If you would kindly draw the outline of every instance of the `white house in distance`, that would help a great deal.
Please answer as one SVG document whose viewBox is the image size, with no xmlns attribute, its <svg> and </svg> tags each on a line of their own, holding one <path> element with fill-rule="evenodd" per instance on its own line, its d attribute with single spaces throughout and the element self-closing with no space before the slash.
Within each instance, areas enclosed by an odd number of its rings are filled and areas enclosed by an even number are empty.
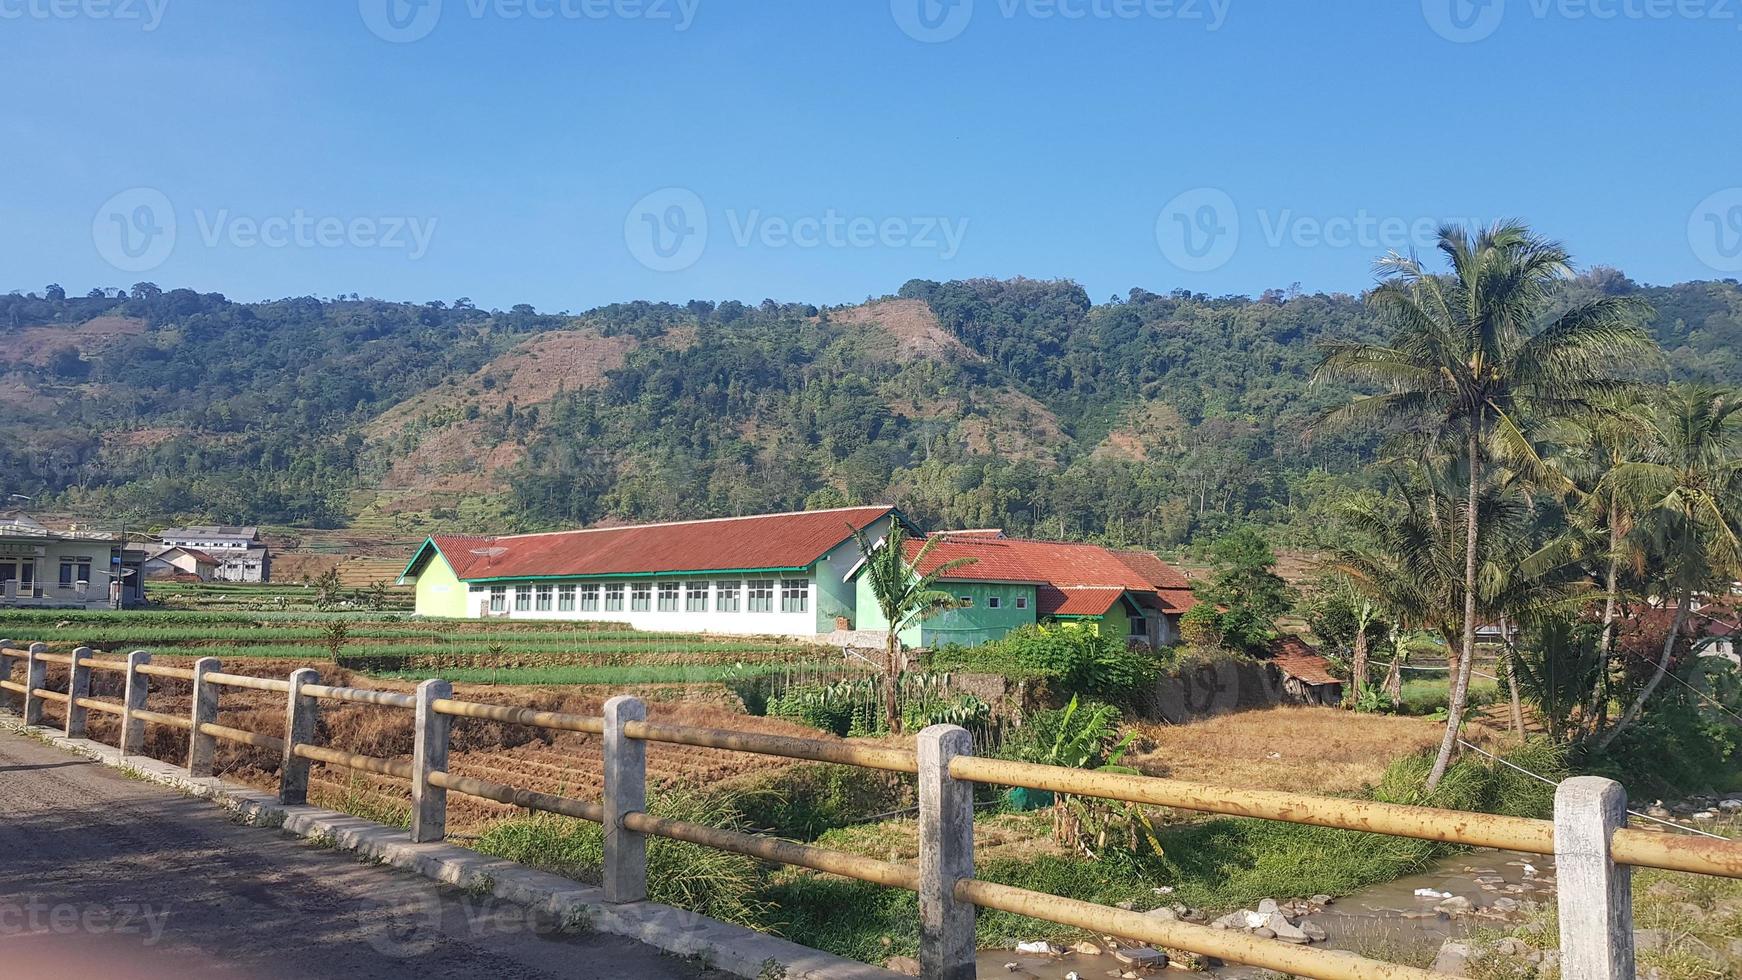
<svg viewBox="0 0 1742 980">
<path fill-rule="evenodd" d="M 221 564 L 215 557 L 197 549 L 179 546 L 154 549 L 145 563 L 144 570 L 148 579 L 169 578 L 196 579 L 200 581 L 209 581 L 215 578 Z"/>
<path fill-rule="evenodd" d="M 166 549 L 176 548 L 191 549 L 209 556 L 217 563 L 210 580 L 225 582 L 263 583 L 270 581 L 271 559 L 269 550 L 263 542 L 256 527 L 230 526 L 191 526 L 164 529 L 159 535 L 160 545 Z"/>
<path fill-rule="evenodd" d="M 0 608 L 45 608 L 106 609 L 115 604 L 133 606 L 144 602 L 140 553 L 127 549 L 121 535 L 80 529 L 54 530 L 26 517 L 0 517 Z"/>
<path fill-rule="evenodd" d="M 495 537 L 437 536 L 429 538 L 408 563 L 399 583 L 415 583 L 418 615 L 453 618 L 499 617 L 619 622 L 650 631 L 803 636 L 832 632 L 837 616 L 853 617 L 856 587 L 846 577 L 861 556 L 852 533 L 858 529 L 879 540 L 898 516 L 891 506 L 872 506 L 635 526 Z"/>
</svg>

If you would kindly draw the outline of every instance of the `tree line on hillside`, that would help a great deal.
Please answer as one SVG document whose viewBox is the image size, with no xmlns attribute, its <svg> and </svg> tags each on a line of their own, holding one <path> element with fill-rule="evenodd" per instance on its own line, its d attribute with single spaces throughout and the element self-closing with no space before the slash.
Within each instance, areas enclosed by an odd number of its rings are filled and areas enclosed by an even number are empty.
<svg viewBox="0 0 1742 980">
<path fill-rule="evenodd" d="M 1023 280 L 907 283 L 897 297 L 925 303 L 955 347 L 897 357 L 888 338 L 826 308 L 794 303 L 621 303 L 572 317 L 477 309 L 469 302 L 406 304 L 349 297 L 250 303 L 146 284 L 69 299 L 61 289 L 0 297 L 0 341 L 12 332 L 75 327 L 100 317 L 133 317 L 145 328 L 98 346 L 65 348 L 43 363 L 0 358 L 0 371 L 32 396 L 17 399 L 19 424 L 0 429 L 0 492 L 43 497 L 46 504 L 140 520 L 186 517 L 257 523 L 340 524 L 351 508 L 346 491 L 378 486 L 392 460 L 418 452 L 417 437 L 373 437 L 365 426 L 392 406 L 474 372 L 531 335 L 580 326 L 646 340 L 600 386 L 570 388 L 548 403 L 486 410 L 489 437 L 522 444 L 525 461 L 504 485 L 513 528 L 530 529 L 613 520 L 652 520 L 868 501 L 895 501 L 928 526 L 1003 526 L 1015 533 L 1164 548 L 1216 537 L 1247 523 L 1266 527 L 1279 544 L 1313 545 L 1346 494 L 1383 487 L 1373 468 L 1387 432 L 1317 427 L 1322 416 L 1362 390 L 1357 382 L 1312 383 L 1319 341 L 1378 342 L 1386 329 L 1367 297 L 1274 290 L 1257 299 L 1135 290 L 1097 305 L 1074 283 Z M 1596 296 L 1641 297 L 1657 311 L 1649 325 L 1681 379 L 1741 380 L 1742 292 L 1733 281 L 1644 288 L 1607 269 L 1553 284 L 1552 303 L 1572 304 Z"/>
</svg>

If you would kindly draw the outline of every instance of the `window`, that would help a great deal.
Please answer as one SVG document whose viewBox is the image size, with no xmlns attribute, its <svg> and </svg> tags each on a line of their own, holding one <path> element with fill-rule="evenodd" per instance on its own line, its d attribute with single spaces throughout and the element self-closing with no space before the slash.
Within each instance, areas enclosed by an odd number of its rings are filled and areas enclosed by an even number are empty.
<svg viewBox="0 0 1742 980">
<path fill-rule="evenodd" d="M 61 559 L 59 583 L 62 588 L 72 588 L 76 582 L 82 582 L 89 583 L 91 579 L 91 558 Z"/>
<path fill-rule="evenodd" d="M 709 582 L 704 581 L 691 581 L 685 585 L 685 612 L 706 612 L 708 605 Z"/>
<path fill-rule="evenodd" d="M 1028 606 L 1028 598 L 1025 596 L 1018 596 L 1015 600 L 1015 605 L 1017 609 L 1026 609 Z"/>
<path fill-rule="evenodd" d="M 958 608 L 970 608 L 975 604 L 972 596 L 965 595 L 957 596 L 958 602 Z"/>
<path fill-rule="evenodd" d="M 552 611 L 553 605 L 554 586 L 547 584 L 541 584 L 536 587 L 536 611 L 547 612 Z"/>
<path fill-rule="evenodd" d="M 576 608 L 576 585 L 562 585 L 558 591 L 558 611 L 573 612 Z"/>
<path fill-rule="evenodd" d="M 737 581 L 730 581 L 722 580 L 715 583 L 715 609 L 719 612 L 738 612 L 740 607 L 740 599 L 741 583 Z"/>
<path fill-rule="evenodd" d="M 600 610 L 600 586 L 595 584 L 580 586 L 580 611 L 595 612 Z"/>
<path fill-rule="evenodd" d="M 624 608 L 624 586 L 620 584 L 612 584 L 605 587 L 605 611 L 614 612 L 621 612 Z"/>
<path fill-rule="evenodd" d="M 997 609 L 1002 607 L 1002 599 L 998 596 L 989 596 L 987 602 L 987 607 L 990 609 Z"/>
<path fill-rule="evenodd" d="M 507 590 L 505 586 L 492 586 L 489 591 L 489 610 L 494 613 L 500 613 L 506 611 L 507 605 Z"/>
<path fill-rule="evenodd" d="M 531 599 L 532 593 L 530 587 L 522 586 L 514 588 L 514 607 L 515 611 L 529 611 L 531 606 Z"/>
<path fill-rule="evenodd" d="M 658 586 L 658 610 L 664 612 L 676 612 L 679 608 L 679 596 L 680 584 L 676 582 L 660 582 Z"/>
<path fill-rule="evenodd" d="M 17 570 L 18 566 L 12 562 L 0 562 L 0 586 L 2 586 L 7 582 L 15 580 L 18 576 Z"/>
<path fill-rule="evenodd" d="M 771 612 L 773 608 L 774 586 L 774 580 L 749 580 L 748 585 L 747 610 L 751 612 Z"/>
<path fill-rule="evenodd" d="M 651 607 L 651 585 L 644 582 L 632 585 L 630 611 L 648 611 Z"/>
<path fill-rule="evenodd" d="M 781 595 L 781 612 L 786 613 L 802 613 L 808 611 L 808 602 L 809 582 L 805 580 L 789 580 L 782 580 Z"/>
</svg>

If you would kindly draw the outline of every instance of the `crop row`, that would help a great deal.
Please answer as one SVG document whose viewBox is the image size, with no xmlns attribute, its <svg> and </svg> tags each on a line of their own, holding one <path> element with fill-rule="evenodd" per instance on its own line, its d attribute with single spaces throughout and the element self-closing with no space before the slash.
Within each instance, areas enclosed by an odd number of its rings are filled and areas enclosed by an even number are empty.
<svg viewBox="0 0 1742 980">
<path fill-rule="evenodd" d="M 550 666 L 448 668 L 426 671 L 382 672 L 379 676 L 408 680 L 420 680 L 435 676 L 458 683 L 505 685 L 623 685 L 719 683 L 729 679 L 780 673 L 787 667 L 781 664 L 737 665 L 646 665 L 616 666 L 556 665 Z"/>
<path fill-rule="evenodd" d="M 506 631 L 482 634 L 396 627 L 366 628 L 349 628 L 340 640 L 347 643 L 361 641 L 415 641 L 437 648 L 487 648 L 496 644 L 520 649 L 565 650 L 657 644 L 703 647 L 752 645 L 760 649 L 800 646 L 789 641 L 697 636 L 693 634 L 643 632 L 625 629 L 606 631 L 579 630 L 563 632 Z M 323 628 L 273 626 L 201 628 L 179 626 L 118 628 L 112 627 L 10 628 L 0 621 L 0 631 L 20 642 L 74 639 L 91 644 L 194 645 L 213 643 L 238 644 L 281 644 L 294 642 L 325 645 L 330 638 Z"/>
</svg>

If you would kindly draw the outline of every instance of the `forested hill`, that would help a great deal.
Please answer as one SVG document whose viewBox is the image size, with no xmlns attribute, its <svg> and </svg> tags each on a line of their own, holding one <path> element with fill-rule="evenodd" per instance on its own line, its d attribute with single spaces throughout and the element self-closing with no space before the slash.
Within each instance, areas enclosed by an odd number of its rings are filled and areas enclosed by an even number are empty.
<svg viewBox="0 0 1742 980">
<path fill-rule="evenodd" d="M 148 284 L 68 299 L 60 288 L 0 298 L 0 493 L 34 496 L 38 507 L 133 523 L 180 519 L 333 527 L 355 522 L 415 532 L 431 527 L 502 529 L 720 515 L 848 502 L 891 501 L 931 526 L 1000 526 L 1019 532 L 1165 547 L 1248 520 L 1275 525 L 1284 539 L 1306 540 L 1336 493 L 1371 479 L 1372 437 L 1307 430 L 1351 390 L 1307 385 L 1320 339 L 1384 336 L 1359 296 L 1271 292 L 1257 299 L 1139 291 L 1097 305 L 1073 282 L 1016 281 L 910 282 L 896 295 L 851 308 L 765 303 L 616 304 L 573 316 L 479 310 L 465 300 L 418 305 L 352 298 L 247 303 Z M 1677 375 L 1742 384 L 1742 290 L 1734 280 L 1641 288 L 1612 270 L 1598 270 L 1568 285 L 1568 296 L 1634 291 L 1656 307 L 1654 325 Z"/>
</svg>

